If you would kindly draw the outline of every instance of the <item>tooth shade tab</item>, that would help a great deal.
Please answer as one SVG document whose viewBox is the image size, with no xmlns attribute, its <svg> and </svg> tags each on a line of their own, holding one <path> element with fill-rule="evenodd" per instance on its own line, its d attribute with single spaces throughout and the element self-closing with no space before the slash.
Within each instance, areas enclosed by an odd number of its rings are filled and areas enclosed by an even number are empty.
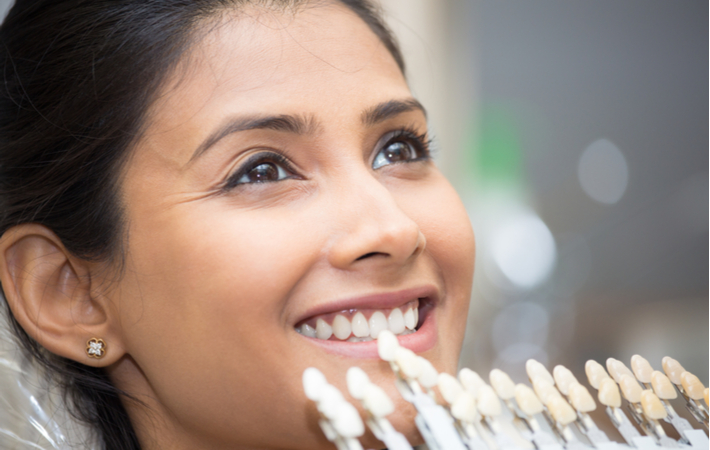
<svg viewBox="0 0 710 450">
<path fill-rule="evenodd" d="M 667 356 L 662 359 L 662 366 L 664 371 L 672 383 L 676 385 L 680 385 L 682 384 L 680 376 L 685 370 L 681 364 L 676 360 Z"/>
<path fill-rule="evenodd" d="M 324 386 L 328 384 L 324 375 L 317 369 L 313 367 L 309 367 L 304 372 L 302 376 L 302 380 L 305 393 L 308 398 L 313 401 L 319 401 L 321 397 L 321 391 Z"/>
<path fill-rule="evenodd" d="M 554 385 L 555 382 L 553 377 L 547 369 L 543 364 L 533 359 L 529 359 L 526 363 L 526 372 L 528 376 L 531 381 L 535 378 L 541 377 L 546 379 L 549 383 Z"/>
<path fill-rule="evenodd" d="M 501 407 L 499 398 L 496 395 L 492 387 L 488 385 L 484 385 L 479 389 L 479 393 L 477 399 L 477 409 L 482 415 L 490 417 L 495 417 L 501 414 Z"/>
<path fill-rule="evenodd" d="M 688 396 L 689 397 L 694 400 L 699 400 L 703 398 L 704 394 L 704 387 L 702 383 L 698 377 L 689 372 L 685 371 L 680 376 L 683 388 Z"/>
<path fill-rule="evenodd" d="M 590 385 L 596 389 L 599 389 L 601 381 L 606 378 L 610 378 L 603 366 L 597 362 L 593 360 L 588 360 L 585 365 L 585 371 Z"/>
<path fill-rule="evenodd" d="M 609 358 L 606 363 L 607 369 L 612 378 L 618 383 L 620 383 L 621 378 L 624 374 L 633 377 L 634 377 L 634 373 L 620 361 L 613 358 Z"/>
<path fill-rule="evenodd" d="M 666 375 L 659 371 L 653 371 L 651 377 L 651 384 L 655 393 L 659 398 L 669 400 L 677 398 L 677 392 L 674 386 Z"/>
<path fill-rule="evenodd" d="M 500 398 L 504 400 L 512 399 L 515 395 L 515 385 L 511 378 L 504 372 L 498 369 L 493 369 L 490 373 L 489 378 L 491 385 Z"/>
<path fill-rule="evenodd" d="M 598 397 L 599 401 L 604 405 L 614 408 L 619 408 L 621 405 L 621 398 L 618 385 L 613 379 L 607 377 L 601 381 L 599 386 Z"/>
<path fill-rule="evenodd" d="M 396 350 L 400 347 L 397 339 L 395 335 L 389 330 L 385 329 L 379 335 L 377 339 L 378 353 L 381 359 L 389 362 L 394 361 L 395 357 Z"/>
<path fill-rule="evenodd" d="M 631 361 L 631 368 L 634 374 L 639 381 L 643 383 L 652 383 L 651 377 L 654 370 L 653 368 L 647 360 L 641 356 L 636 354 L 632 356 Z"/>
<path fill-rule="evenodd" d="M 468 392 L 462 391 L 460 396 L 452 403 L 450 410 L 454 418 L 466 423 L 470 423 L 475 422 L 478 416 L 478 412 L 475 398 Z"/>
<path fill-rule="evenodd" d="M 430 361 L 420 356 L 418 356 L 419 363 L 421 367 L 421 372 L 418 377 L 419 382 L 423 387 L 428 389 L 432 388 L 437 385 L 438 379 L 438 373 Z"/>
<path fill-rule="evenodd" d="M 641 393 L 641 397 L 640 401 L 645 415 L 651 419 L 659 420 L 667 417 L 667 412 L 660 400 L 651 390 L 645 390 Z"/>
<path fill-rule="evenodd" d="M 577 415 L 573 408 L 560 395 L 552 398 L 547 406 L 554 420 L 563 425 L 567 425 L 573 422 L 577 419 Z"/>
<path fill-rule="evenodd" d="M 421 363 L 415 353 L 408 349 L 403 347 L 398 347 L 395 351 L 395 356 L 394 360 L 397 365 L 404 376 L 409 379 L 414 379 L 418 378 L 422 371 Z"/>
<path fill-rule="evenodd" d="M 704 391 L 704 400 L 707 406 L 710 406 L 709 395 L 709 388 L 705 388 Z"/>
<path fill-rule="evenodd" d="M 326 321 L 322 319 L 318 319 L 316 325 L 316 336 L 318 339 L 327 340 L 333 335 L 333 331 L 331 325 L 326 322 Z"/>
<path fill-rule="evenodd" d="M 450 405 L 454 403 L 464 392 L 463 387 L 457 379 L 448 373 L 440 373 L 438 376 L 438 385 L 439 391 L 443 399 Z"/>
<path fill-rule="evenodd" d="M 365 387 L 371 383 L 368 376 L 361 368 L 355 366 L 350 368 L 349 368 L 346 374 L 346 379 L 348 390 L 353 398 L 360 400 L 363 399 Z"/>
<path fill-rule="evenodd" d="M 343 401 L 337 405 L 335 417 L 331 419 L 336 432 L 346 438 L 356 438 L 360 436 L 364 433 L 364 425 L 357 411 L 354 406 L 347 402 Z"/>
<path fill-rule="evenodd" d="M 559 391 L 550 383 L 543 377 L 539 377 L 532 380 L 533 388 L 536 394 L 543 404 L 547 406 L 553 397 L 561 397 Z"/>
<path fill-rule="evenodd" d="M 320 391 L 320 398 L 317 407 L 327 418 L 334 420 L 338 413 L 339 405 L 346 402 L 339 390 L 332 385 L 326 383 Z"/>
<path fill-rule="evenodd" d="M 529 416 L 532 416 L 543 411 L 543 405 L 535 394 L 534 390 L 523 384 L 517 384 L 515 387 L 515 399 L 519 407 L 523 413 Z"/>
<path fill-rule="evenodd" d="M 463 386 L 465 390 L 471 393 L 476 398 L 478 398 L 479 392 L 481 387 L 486 385 L 483 379 L 474 371 L 468 368 L 463 368 L 459 373 L 459 380 Z"/>
<path fill-rule="evenodd" d="M 565 367 L 561 365 L 556 365 L 553 370 L 553 377 L 558 388 L 561 393 L 568 396 L 569 391 L 569 387 L 571 383 L 578 383 L 578 381 L 571 371 Z"/>
<path fill-rule="evenodd" d="M 380 332 L 384 330 L 388 330 L 388 322 L 383 312 L 377 311 L 372 314 L 369 320 L 369 324 L 370 336 L 375 339 L 379 337 Z"/>
<path fill-rule="evenodd" d="M 366 386 L 365 387 L 362 401 L 365 408 L 374 416 L 380 418 L 384 417 L 394 412 L 394 405 L 391 399 L 387 395 L 381 387 L 371 383 Z"/>
<path fill-rule="evenodd" d="M 619 385 L 621 389 L 622 393 L 627 400 L 632 403 L 640 403 L 642 390 L 640 386 L 636 380 L 631 376 L 627 374 L 623 374 L 620 379 Z"/>
<path fill-rule="evenodd" d="M 574 409 L 581 413 L 587 413 L 596 409 L 596 404 L 593 398 L 587 389 L 579 383 L 575 381 L 569 385 L 569 399 Z"/>
</svg>

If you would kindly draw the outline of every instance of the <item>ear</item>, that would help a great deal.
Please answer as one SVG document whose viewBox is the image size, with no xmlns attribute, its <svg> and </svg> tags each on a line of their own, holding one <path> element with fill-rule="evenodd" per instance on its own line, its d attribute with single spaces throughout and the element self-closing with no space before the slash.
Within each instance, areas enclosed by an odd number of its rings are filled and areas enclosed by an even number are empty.
<svg viewBox="0 0 710 450">
<path fill-rule="evenodd" d="M 112 304 L 108 298 L 92 290 L 92 269 L 96 264 L 75 257 L 66 250 L 57 236 L 45 226 L 34 224 L 23 224 L 6 231 L 0 239 L 0 280 L 12 314 L 27 333 L 41 345 L 52 353 L 95 367 L 103 367 L 114 363 L 125 354 L 115 322 L 117 318 Z M 87 351 L 88 341 L 94 338 L 102 339 L 105 343 L 105 352 L 101 358 L 90 357 Z"/>
</svg>

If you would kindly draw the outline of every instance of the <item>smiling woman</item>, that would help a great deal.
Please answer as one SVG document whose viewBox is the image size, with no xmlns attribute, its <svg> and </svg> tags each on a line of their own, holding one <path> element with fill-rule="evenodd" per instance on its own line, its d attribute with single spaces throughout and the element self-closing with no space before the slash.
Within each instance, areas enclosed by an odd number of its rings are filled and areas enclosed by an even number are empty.
<svg viewBox="0 0 710 450">
<path fill-rule="evenodd" d="M 455 371 L 463 335 L 473 272 L 474 242 L 469 220 L 455 192 L 431 160 L 425 110 L 408 89 L 399 50 L 367 1 L 63 1 L 18 1 L 0 30 L 5 87 L 0 98 L 0 233 L 0 280 L 17 332 L 29 352 L 61 379 L 76 414 L 96 429 L 105 448 L 307 448 L 329 447 L 316 425 L 317 414 L 302 392 L 301 375 L 308 366 L 318 367 L 331 380 L 344 380 L 347 369 L 356 364 L 397 399 L 388 365 L 377 359 L 374 338 L 386 328 L 398 335 L 400 344 L 428 358 L 439 371 Z M 412 421 L 413 410 L 401 400 L 391 422 L 413 442 L 420 441 Z"/>
</svg>

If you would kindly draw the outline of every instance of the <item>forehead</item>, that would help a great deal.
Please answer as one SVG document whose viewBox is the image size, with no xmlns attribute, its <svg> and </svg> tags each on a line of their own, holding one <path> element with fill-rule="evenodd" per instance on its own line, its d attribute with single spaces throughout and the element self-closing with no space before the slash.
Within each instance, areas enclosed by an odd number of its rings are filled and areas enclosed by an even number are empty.
<svg viewBox="0 0 710 450">
<path fill-rule="evenodd" d="M 248 114 L 311 114 L 315 117 L 332 117 L 333 112 L 343 113 L 350 108 L 358 114 L 372 104 L 394 97 L 406 97 L 410 95 L 405 80 L 394 59 L 379 39 L 357 15 L 342 5 L 328 4 L 303 7 L 296 11 L 281 11 L 265 8 L 250 7 L 243 11 L 226 14 L 208 28 L 166 84 L 162 93 L 149 110 L 148 141 L 159 135 L 162 140 L 179 129 L 181 147 L 191 145 L 194 150 L 199 144 L 199 138 L 210 131 L 205 127 L 218 123 L 231 115 Z"/>
</svg>

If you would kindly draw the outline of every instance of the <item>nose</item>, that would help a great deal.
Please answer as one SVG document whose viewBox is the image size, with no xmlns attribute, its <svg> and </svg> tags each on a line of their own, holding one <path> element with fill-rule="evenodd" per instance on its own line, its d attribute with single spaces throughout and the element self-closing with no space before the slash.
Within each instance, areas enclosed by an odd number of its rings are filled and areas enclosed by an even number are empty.
<svg viewBox="0 0 710 450">
<path fill-rule="evenodd" d="M 394 195 L 370 173 L 365 172 L 360 177 L 350 177 L 339 182 L 338 194 L 334 200 L 337 205 L 334 226 L 328 248 L 328 258 L 331 266 L 345 270 L 351 270 L 369 261 L 398 267 L 408 264 L 424 251 L 426 244 L 426 239 L 419 226 L 398 204 Z"/>
</svg>

